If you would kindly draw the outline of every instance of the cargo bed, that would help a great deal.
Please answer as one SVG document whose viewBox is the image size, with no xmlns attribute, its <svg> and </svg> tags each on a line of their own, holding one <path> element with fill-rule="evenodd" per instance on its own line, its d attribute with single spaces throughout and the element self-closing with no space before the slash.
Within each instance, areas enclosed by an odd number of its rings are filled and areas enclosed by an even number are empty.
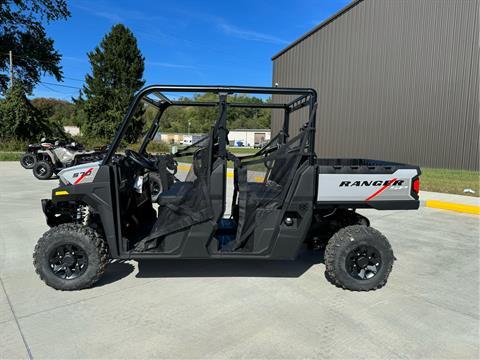
<svg viewBox="0 0 480 360">
<path fill-rule="evenodd" d="M 421 173 L 419 167 L 398 163 L 367 159 L 317 159 L 317 192 L 316 207 L 367 208 L 375 208 L 381 210 L 395 210 L 418 209 L 419 205 L 418 193 L 419 189 L 419 177 Z"/>
</svg>

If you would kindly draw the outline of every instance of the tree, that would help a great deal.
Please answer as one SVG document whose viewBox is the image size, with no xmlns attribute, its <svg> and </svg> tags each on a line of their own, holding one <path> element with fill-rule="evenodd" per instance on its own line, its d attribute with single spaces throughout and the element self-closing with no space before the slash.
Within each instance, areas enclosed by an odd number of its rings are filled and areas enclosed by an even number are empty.
<svg viewBox="0 0 480 360">
<path fill-rule="evenodd" d="M 52 98 L 35 98 L 30 101 L 42 114 L 42 116 L 50 121 L 57 123 L 60 123 L 64 125 L 79 125 L 79 120 L 76 116 L 75 105 L 70 102 L 64 100 Z"/>
<path fill-rule="evenodd" d="M 27 92 L 30 93 L 34 85 L 40 81 L 40 76 L 45 73 L 54 76 L 58 81 L 62 80 L 62 73 L 60 64 L 61 56 L 54 48 L 54 41 L 47 36 L 41 21 L 49 22 L 68 18 L 70 14 L 65 0 L 0 0 L 0 73 L 0 90 L 7 91 L 9 77 L 6 73 L 9 68 L 9 59 L 8 52 L 12 51 L 14 55 L 14 70 L 16 81 L 22 83 Z"/>
<path fill-rule="evenodd" d="M 60 124 L 48 121 L 43 117 L 41 112 L 33 106 L 26 96 L 26 92 L 21 84 L 15 83 L 13 87 L 7 91 L 6 98 L 0 102 L 0 138 L 4 139 L 33 140 L 38 140 L 38 138 L 43 136 L 50 137 L 63 137 L 64 134 Z"/>
<path fill-rule="evenodd" d="M 79 98 L 74 101 L 82 108 L 87 118 L 82 130 L 85 136 L 106 139 L 111 139 L 116 128 L 123 118 L 135 92 L 139 90 L 144 84 L 143 76 L 144 66 L 144 58 L 137 46 L 136 38 L 128 28 L 121 24 L 116 24 L 94 50 L 88 54 L 93 74 L 86 75 L 85 84 Z M 138 138 L 143 127 L 143 118 L 140 113 L 133 120 L 132 124 L 127 131 L 125 139 L 129 142 L 135 142 Z"/>
<path fill-rule="evenodd" d="M 190 131 L 194 133 L 207 133 L 214 124 L 218 117 L 218 107 L 177 107 L 175 106 L 167 109 L 162 118 L 161 123 L 161 130 L 167 132 L 187 132 L 189 121 L 190 123 Z M 239 108 L 229 107 L 227 111 L 227 124 L 229 129 L 255 129 L 265 129 L 270 128 L 271 109 L 263 108 Z M 231 95 L 228 99 L 229 102 L 246 103 L 262 103 L 271 101 L 271 98 L 265 100 L 253 96 L 237 95 Z M 218 101 L 218 95 L 209 93 L 203 94 L 196 94 L 191 98 L 180 98 L 179 101 L 186 100 L 201 102 Z"/>
</svg>

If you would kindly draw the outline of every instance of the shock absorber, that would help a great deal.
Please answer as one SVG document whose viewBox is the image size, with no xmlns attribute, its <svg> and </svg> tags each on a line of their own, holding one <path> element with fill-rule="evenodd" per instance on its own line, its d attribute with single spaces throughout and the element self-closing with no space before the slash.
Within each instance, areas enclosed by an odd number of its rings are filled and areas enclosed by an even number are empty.
<svg viewBox="0 0 480 360">
<path fill-rule="evenodd" d="M 84 225 L 87 225 L 88 223 L 89 216 L 90 212 L 88 206 L 83 204 L 79 204 L 77 208 L 76 219 L 77 223 Z"/>
</svg>

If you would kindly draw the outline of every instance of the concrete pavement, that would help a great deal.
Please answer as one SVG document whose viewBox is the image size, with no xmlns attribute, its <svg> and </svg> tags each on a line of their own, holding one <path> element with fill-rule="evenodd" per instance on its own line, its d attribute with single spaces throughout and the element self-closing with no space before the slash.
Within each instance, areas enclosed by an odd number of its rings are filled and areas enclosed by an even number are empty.
<svg viewBox="0 0 480 360">
<path fill-rule="evenodd" d="M 391 242 L 397 259 L 387 286 L 375 292 L 359 293 L 337 289 L 325 279 L 322 254 L 306 252 L 296 262 L 214 261 L 168 261 L 139 264 L 132 262 L 110 264 L 105 277 L 92 289 L 74 292 L 55 291 L 39 280 L 32 267 L 32 251 L 37 240 L 46 229 L 39 199 L 49 196 L 57 181 L 39 181 L 16 163 L 0 162 L 0 358 L 209 358 L 475 358 L 479 357 L 479 216 L 425 208 L 415 211 L 361 211 Z"/>
</svg>

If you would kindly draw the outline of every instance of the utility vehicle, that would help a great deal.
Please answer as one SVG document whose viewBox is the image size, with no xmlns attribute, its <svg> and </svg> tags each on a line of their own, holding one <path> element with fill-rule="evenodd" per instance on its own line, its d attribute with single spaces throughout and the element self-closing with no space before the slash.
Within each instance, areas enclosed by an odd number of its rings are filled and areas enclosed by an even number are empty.
<svg viewBox="0 0 480 360">
<path fill-rule="evenodd" d="M 65 169 L 59 173 L 60 185 L 52 191 L 52 198 L 41 201 L 50 229 L 39 240 L 33 254 L 35 270 L 47 284 L 57 289 L 72 290 L 90 287 L 102 276 L 110 259 L 253 259 L 258 260 L 295 259 L 303 245 L 318 249 L 326 241 L 325 262 L 327 275 L 336 286 L 354 290 L 372 290 L 384 285 L 392 268 L 394 257 L 390 244 L 381 233 L 370 226 L 368 219 L 355 211 L 360 208 L 372 208 L 380 210 L 405 210 L 419 208 L 419 167 L 404 164 L 362 159 L 316 159 L 315 146 L 317 96 L 314 89 L 256 87 L 155 85 L 144 88 L 136 95 L 118 129 L 107 154 L 101 161 Z M 215 114 L 210 132 L 197 142 L 174 154 L 152 155 L 146 150 L 161 125 L 163 115 L 169 108 L 178 106 L 211 108 L 206 114 Z M 229 109 L 238 108 L 267 108 L 283 113 L 283 125 L 277 135 L 253 155 L 238 157 L 229 151 L 227 121 Z M 120 145 L 132 121 L 142 114 L 151 114 L 155 109 L 155 116 L 139 150 L 121 149 Z M 151 198 L 148 178 L 151 173 L 162 175 L 177 169 L 175 160 L 190 168 L 186 176 L 173 175 L 154 203 Z M 273 94 L 272 102 L 233 102 L 231 94 Z M 227 164 L 234 165 L 232 210 L 227 209 Z M 214 93 L 217 100 L 205 102 L 190 100 L 178 94 L 199 92 Z"/>
<path fill-rule="evenodd" d="M 58 174 L 63 169 L 79 164 L 91 162 L 96 160 L 100 160 L 105 153 L 101 151 L 86 151 L 84 146 L 74 141 L 64 142 L 56 141 L 53 147 L 44 148 L 36 150 L 36 159 L 33 167 L 33 173 L 36 178 L 42 180 L 50 179 L 54 174 Z"/>
</svg>

